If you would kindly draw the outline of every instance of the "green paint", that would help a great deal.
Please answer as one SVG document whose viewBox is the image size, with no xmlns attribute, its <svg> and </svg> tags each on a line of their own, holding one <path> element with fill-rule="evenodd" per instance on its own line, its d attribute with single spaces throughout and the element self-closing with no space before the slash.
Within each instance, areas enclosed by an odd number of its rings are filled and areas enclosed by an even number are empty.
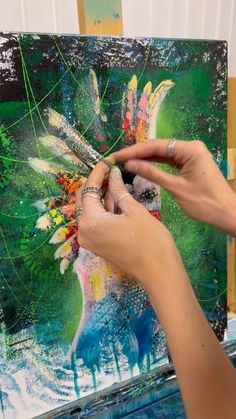
<svg viewBox="0 0 236 419">
<path fill-rule="evenodd" d="M 117 20 L 121 18 L 120 14 L 121 6 L 121 0 L 95 0 L 97 1 L 91 0 L 85 0 L 84 2 L 85 14 L 87 19 L 95 20 L 98 21 L 102 21 L 108 19 Z"/>
</svg>

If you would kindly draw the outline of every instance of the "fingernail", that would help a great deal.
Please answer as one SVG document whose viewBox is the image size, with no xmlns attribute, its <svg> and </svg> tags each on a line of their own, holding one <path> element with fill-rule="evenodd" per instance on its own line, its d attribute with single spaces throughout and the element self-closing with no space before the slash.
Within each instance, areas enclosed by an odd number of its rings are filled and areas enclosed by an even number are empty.
<svg viewBox="0 0 236 419">
<path fill-rule="evenodd" d="M 111 170 L 111 175 L 114 176 L 121 177 L 121 172 L 118 166 L 114 166 Z"/>
<path fill-rule="evenodd" d="M 112 154 L 108 156 L 103 159 L 103 162 L 108 165 L 108 166 L 110 169 L 116 164 L 116 160 L 114 154 L 113 156 Z"/>
</svg>

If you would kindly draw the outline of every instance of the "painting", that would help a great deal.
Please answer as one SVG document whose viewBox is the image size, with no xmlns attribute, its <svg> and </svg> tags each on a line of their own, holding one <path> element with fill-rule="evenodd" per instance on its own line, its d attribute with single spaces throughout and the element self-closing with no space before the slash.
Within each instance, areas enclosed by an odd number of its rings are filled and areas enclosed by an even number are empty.
<svg viewBox="0 0 236 419">
<path fill-rule="evenodd" d="M 155 138 L 201 139 L 205 142 L 223 173 L 227 170 L 226 153 L 226 113 L 227 47 L 224 41 L 202 41 L 147 38 L 125 38 L 61 35 L 2 33 L 0 37 L 0 173 L 1 177 L 0 242 L 1 256 L 0 299 L 0 406 L 2 417 L 13 418 L 33 417 L 92 393 L 148 372 L 168 362 L 169 356 L 164 334 L 146 293 L 137 282 L 99 257 L 80 247 L 77 240 L 78 222 L 75 213 L 75 193 L 83 185 L 96 162 L 118 149 Z M 177 206 L 169 194 L 156 185 L 124 172 L 123 177 L 129 191 L 156 218 L 156 222 L 163 222 L 173 234 L 200 303 L 219 340 L 223 339 L 226 326 L 226 238 L 212 227 L 191 221 Z M 164 170 L 175 170 L 164 166 Z"/>
</svg>

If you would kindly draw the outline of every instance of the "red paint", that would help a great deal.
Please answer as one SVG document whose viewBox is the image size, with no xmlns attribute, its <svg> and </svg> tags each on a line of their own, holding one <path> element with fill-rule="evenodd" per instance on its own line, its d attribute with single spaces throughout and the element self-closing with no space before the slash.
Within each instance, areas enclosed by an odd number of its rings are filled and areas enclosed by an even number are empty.
<svg viewBox="0 0 236 419">
<path fill-rule="evenodd" d="M 161 216 L 160 211 L 156 210 L 153 210 L 149 211 L 151 215 L 159 221 L 161 221 Z"/>
</svg>

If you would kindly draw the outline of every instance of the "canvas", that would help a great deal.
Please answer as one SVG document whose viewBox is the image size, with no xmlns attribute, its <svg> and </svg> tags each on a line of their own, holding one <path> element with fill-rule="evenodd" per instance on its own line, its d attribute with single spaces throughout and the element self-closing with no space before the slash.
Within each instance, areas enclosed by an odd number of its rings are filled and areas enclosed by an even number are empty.
<svg viewBox="0 0 236 419">
<path fill-rule="evenodd" d="M 0 162 L 1 184 L 1 296 L 0 301 L 1 313 L 0 350 L 1 412 L 8 418 L 24 418 L 34 416 L 134 376 L 148 371 L 169 361 L 164 334 L 147 295 L 137 282 L 102 259 L 79 247 L 77 239 L 78 223 L 75 214 L 75 193 L 82 186 L 95 163 L 117 149 L 154 138 L 200 139 L 205 142 L 222 171 L 226 169 L 226 110 L 227 50 L 226 43 L 221 41 L 201 41 L 146 38 L 135 39 L 104 37 L 1 33 L 0 38 Z M 219 339 L 223 339 L 226 323 L 226 240 L 223 234 L 210 227 L 190 220 L 177 206 L 170 195 L 156 185 L 124 172 L 123 177 L 128 189 L 138 201 L 145 205 L 158 222 L 162 221 L 172 232 L 203 310 Z"/>
</svg>

